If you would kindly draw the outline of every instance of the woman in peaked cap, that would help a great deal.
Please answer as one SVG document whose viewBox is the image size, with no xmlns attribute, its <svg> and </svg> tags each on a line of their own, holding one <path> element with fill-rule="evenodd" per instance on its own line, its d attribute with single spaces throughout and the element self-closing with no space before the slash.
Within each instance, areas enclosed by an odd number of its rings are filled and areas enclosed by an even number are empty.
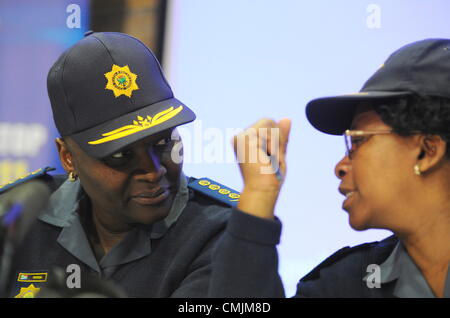
<svg viewBox="0 0 450 318">
<path fill-rule="evenodd" d="M 61 163 L 68 175 L 46 177 L 52 187 L 49 205 L 28 233 L 17 253 L 7 292 L 11 297 L 59 297 L 119 296 L 138 297 L 202 297 L 227 295 L 223 290 L 228 280 L 227 275 L 235 276 L 234 265 L 227 265 L 229 249 L 216 250 L 215 258 L 225 260 L 213 263 L 213 253 L 216 242 L 246 215 L 235 208 L 238 193 L 209 179 L 186 178 L 182 171 L 182 143 L 175 127 L 195 120 L 195 114 L 174 96 L 153 53 L 140 41 L 126 34 L 107 32 L 89 34 L 61 55 L 49 71 L 47 86 L 56 126 L 61 136 L 56 142 Z M 223 240 L 225 244 L 233 235 L 227 235 Z M 280 281 L 274 287 L 282 290 Z M 71 273 L 66 281 L 65 273 Z"/>
<path fill-rule="evenodd" d="M 324 133 L 344 136 L 347 154 L 336 164 L 335 173 L 340 182 L 339 191 L 344 196 L 343 209 L 348 212 L 350 226 L 357 231 L 374 228 L 385 229 L 394 232 L 392 236 L 380 242 L 367 243 L 353 248 L 345 248 L 330 257 L 301 279 L 297 287 L 296 297 L 450 297 L 450 66 L 450 39 L 428 39 L 407 45 L 394 52 L 383 65 L 365 84 L 359 93 L 316 99 L 308 103 L 306 110 L 308 119 L 313 126 Z M 267 183 L 277 184 L 276 175 L 258 174 L 258 165 L 242 162 L 240 166 L 245 185 L 238 207 L 250 215 L 271 220 L 274 216 L 274 206 L 280 190 L 274 186 L 270 192 Z M 242 268 L 249 280 L 260 283 L 260 287 L 246 292 L 257 297 L 257 290 L 264 290 L 265 283 L 270 284 L 270 278 L 253 276 L 252 268 Z M 271 249 L 254 249 L 261 254 L 246 257 L 270 259 L 273 268 L 277 267 L 277 256 L 274 244 Z M 253 127 L 279 126 L 283 131 L 283 124 L 263 119 Z M 256 140 L 247 150 L 260 147 Z M 252 226 L 252 231 L 256 231 L 256 226 Z"/>
</svg>

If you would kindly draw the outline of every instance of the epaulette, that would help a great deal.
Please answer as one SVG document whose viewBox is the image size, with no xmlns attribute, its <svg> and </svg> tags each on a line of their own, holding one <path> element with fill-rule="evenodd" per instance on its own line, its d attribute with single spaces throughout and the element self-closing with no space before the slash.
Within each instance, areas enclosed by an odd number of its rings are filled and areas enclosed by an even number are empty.
<svg viewBox="0 0 450 318">
<path fill-rule="evenodd" d="M 240 193 L 232 189 L 212 180 L 208 178 L 200 178 L 192 180 L 188 183 L 188 187 L 192 189 L 229 206 L 235 207 L 239 201 Z"/>
<path fill-rule="evenodd" d="M 320 275 L 320 270 L 334 263 L 348 255 L 355 252 L 367 249 L 374 246 L 374 244 L 378 244 L 380 242 L 371 242 L 362 244 L 352 247 L 347 246 L 340 249 L 336 252 L 327 258 L 313 269 L 313 270 L 303 277 L 300 281 L 304 282 L 309 280 L 318 278 Z"/>
<path fill-rule="evenodd" d="M 1 194 L 14 187 L 21 184 L 33 179 L 45 176 L 47 175 L 47 172 L 55 170 L 55 168 L 49 167 L 44 167 L 46 168 L 41 168 L 34 171 L 25 175 L 25 176 L 21 177 L 2 186 L 0 186 L 0 194 Z"/>
</svg>

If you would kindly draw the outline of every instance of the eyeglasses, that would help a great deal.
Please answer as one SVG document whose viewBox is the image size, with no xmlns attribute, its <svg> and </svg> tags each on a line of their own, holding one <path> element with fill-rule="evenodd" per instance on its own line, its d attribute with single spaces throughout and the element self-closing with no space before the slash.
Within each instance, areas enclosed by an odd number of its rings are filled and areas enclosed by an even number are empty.
<svg viewBox="0 0 450 318">
<path fill-rule="evenodd" d="M 367 140 L 374 135 L 385 134 L 389 134 L 393 132 L 392 130 L 378 131 L 374 131 L 352 130 L 346 130 L 343 135 L 345 140 L 346 148 L 347 151 L 346 154 L 350 159 L 352 159 L 356 150 Z"/>
</svg>

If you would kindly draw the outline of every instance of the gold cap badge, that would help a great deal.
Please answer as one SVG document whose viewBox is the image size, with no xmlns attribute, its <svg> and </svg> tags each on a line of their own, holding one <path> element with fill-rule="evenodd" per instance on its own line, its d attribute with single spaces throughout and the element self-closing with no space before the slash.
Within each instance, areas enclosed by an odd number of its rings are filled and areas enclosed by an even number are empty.
<svg viewBox="0 0 450 318">
<path fill-rule="evenodd" d="M 122 95 L 126 95 L 127 97 L 131 97 L 133 90 L 139 89 L 136 83 L 137 75 L 131 72 L 127 64 L 126 66 L 120 67 L 117 65 L 113 64 L 112 69 L 110 72 L 104 74 L 108 81 L 105 89 L 109 89 L 113 91 L 115 97 Z"/>
<path fill-rule="evenodd" d="M 37 288 L 32 284 L 27 287 L 23 288 L 20 288 L 20 292 L 19 294 L 14 297 L 16 298 L 35 298 L 37 293 L 40 291 L 40 288 Z"/>
</svg>

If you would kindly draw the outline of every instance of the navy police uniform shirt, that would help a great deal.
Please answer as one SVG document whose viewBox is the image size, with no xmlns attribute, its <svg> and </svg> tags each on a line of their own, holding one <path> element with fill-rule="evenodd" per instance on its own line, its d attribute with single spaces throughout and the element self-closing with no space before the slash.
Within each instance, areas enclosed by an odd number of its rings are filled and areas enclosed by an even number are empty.
<svg viewBox="0 0 450 318">
<path fill-rule="evenodd" d="M 342 249 L 331 256 L 300 280 L 295 297 L 378 297 L 389 298 L 393 297 L 418 298 L 430 298 L 435 297 L 424 277 L 409 255 L 401 242 L 396 236 L 391 236 L 379 242 L 366 243 L 352 248 L 348 247 Z M 450 276 L 448 273 L 445 285 L 444 297 L 450 297 Z"/>
<path fill-rule="evenodd" d="M 233 258 L 234 249 L 226 247 L 234 245 L 230 240 L 239 239 L 239 233 L 223 236 L 230 216 L 236 215 L 231 223 L 230 234 L 233 230 L 233 224 L 243 223 L 238 219 L 246 215 L 233 208 L 240 196 L 236 191 L 207 179 L 183 178 L 168 217 L 150 226 L 138 226 L 107 254 L 99 260 L 95 258 L 81 221 L 80 208 L 86 201 L 86 196 L 79 182 L 70 182 L 61 176 L 41 175 L 53 189 L 48 208 L 40 215 L 39 219 L 26 236 L 19 250 L 10 284 L 10 297 L 33 297 L 46 290 L 46 286 L 55 286 L 56 269 L 66 275 L 59 287 L 69 288 L 90 286 L 98 278 L 99 285 L 92 288 L 97 291 L 105 290 L 104 295 L 124 295 L 128 297 L 225 297 L 236 294 L 225 287 L 229 276 L 240 277 L 234 273 L 236 265 L 240 265 L 240 261 Z M 80 286 L 62 286 L 78 269 L 81 280 Z M 264 228 L 269 228 L 272 232 L 272 224 L 265 224 L 262 232 L 254 233 L 257 239 L 266 235 Z M 62 296 L 71 295 L 69 291 L 61 289 L 50 295 Z M 220 250 L 213 249 L 219 240 L 226 245 Z M 277 289 L 282 291 L 281 279 L 276 282 Z M 245 241 L 253 239 L 248 233 L 244 233 Z M 109 287 L 117 289 L 117 293 L 106 291 Z M 281 232 L 281 224 L 274 230 Z M 103 282 L 111 282 L 107 287 Z"/>
</svg>

